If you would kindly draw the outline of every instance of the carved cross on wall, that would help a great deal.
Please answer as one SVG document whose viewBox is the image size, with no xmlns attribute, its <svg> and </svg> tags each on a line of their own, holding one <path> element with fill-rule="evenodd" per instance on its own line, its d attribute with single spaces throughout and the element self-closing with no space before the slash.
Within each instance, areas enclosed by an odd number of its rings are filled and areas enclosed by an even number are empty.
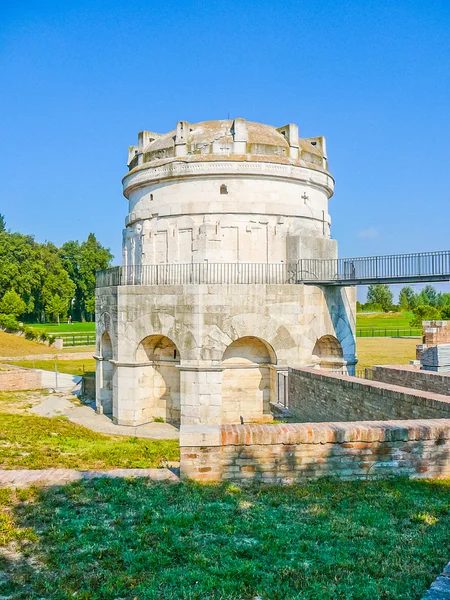
<svg viewBox="0 0 450 600">
<path fill-rule="evenodd" d="M 304 198 L 304 202 L 306 205 L 306 201 L 309 200 L 309 196 L 306 193 L 305 191 L 302 196 L 301 196 L 303 200 Z"/>
</svg>

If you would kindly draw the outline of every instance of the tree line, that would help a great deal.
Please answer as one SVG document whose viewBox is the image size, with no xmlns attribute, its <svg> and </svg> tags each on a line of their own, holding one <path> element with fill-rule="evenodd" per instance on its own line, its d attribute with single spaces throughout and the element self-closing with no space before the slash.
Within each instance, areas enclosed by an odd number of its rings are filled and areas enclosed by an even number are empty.
<svg viewBox="0 0 450 600">
<path fill-rule="evenodd" d="M 25 322 L 47 322 L 52 320 L 56 322 L 70 315 L 73 320 L 93 320 L 95 308 L 95 270 L 107 268 L 111 263 L 113 256 L 108 248 L 103 247 L 92 232 L 82 243 L 75 240 L 67 241 L 59 248 L 51 242 L 37 243 L 33 236 L 7 230 L 4 216 L 0 214 L 0 326 L 12 328 L 19 319 Z"/>
<path fill-rule="evenodd" d="M 420 292 L 416 292 L 411 286 L 404 286 L 400 291 L 398 299 L 398 304 L 394 304 L 393 299 L 393 293 L 389 286 L 384 284 L 375 284 L 368 287 L 366 303 L 357 302 L 357 312 L 374 312 L 410 311 L 414 314 L 410 324 L 413 327 L 420 327 L 422 320 L 450 319 L 450 293 L 439 292 L 431 285 L 426 285 Z"/>
</svg>

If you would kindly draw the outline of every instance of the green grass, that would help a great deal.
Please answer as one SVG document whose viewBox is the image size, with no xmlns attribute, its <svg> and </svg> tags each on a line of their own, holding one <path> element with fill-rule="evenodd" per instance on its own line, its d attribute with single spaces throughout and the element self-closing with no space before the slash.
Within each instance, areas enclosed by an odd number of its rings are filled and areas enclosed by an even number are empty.
<svg viewBox="0 0 450 600">
<path fill-rule="evenodd" d="M 325 480 L 310 484 L 283 487 L 255 485 L 241 488 L 235 485 L 156 484 L 144 481 L 96 480 L 54 488 L 1 492 L 0 501 L 3 519 L 0 529 L 3 542 L 11 544 L 0 560 L 4 578 L 0 586 L 0 594 L 19 600 L 79 598 L 85 600 L 135 599 L 140 600 L 249 600 L 257 596 L 267 600 L 418 600 L 448 561 L 450 513 L 450 481 L 412 481 L 395 479 L 382 482 L 340 482 Z"/>
<path fill-rule="evenodd" d="M 12 469 L 16 468 L 29 469 L 62 468 L 88 469 L 133 468 L 144 468 L 158 467 L 179 459 L 178 441 L 174 440 L 154 440 L 131 437 L 106 435 L 94 432 L 80 425 L 72 423 L 63 417 L 46 418 L 27 413 L 27 409 L 45 399 L 46 393 L 37 392 L 0 392 L 0 468 Z"/>
<path fill-rule="evenodd" d="M 59 332 L 95 332 L 95 322 L 73 322 L 70 326 L 67 322 L 63 322 L 58 325 L 57 323 L 49 323 L 41 324 L 43 323 L 26 324 L 26 326 L 35 329 L 39 330 L 46 331 L 53 335 Z"/>
<path fill-rule="evenodd" d="M 32 360 L 8 362 L 11 364 L 27 368 L 33 368 L 54 371 L 56 362 L 58 372 L 76 375 L 81 375 L 95 372 L 95 360 L 91 358 L 85 358 L 87 359 L 67 360 Z"/>
<path fill-rule="evenodd" d="M 130 437 L 103 435 L 73 423 L 62 417 L 49 418 L 23 414 L 13 414 L 6 412 L 0 412 L 0 468 L 44 469 L 51 468 L 98 469 L 123 468 L 148 468 L 163 466 L 169 461 L 178 461 L 178 442 L 173 440 L 154 440 Z"/>
<path fill-rule="evenodd" d="M 375 313 L 371 314 L 357 313 L 356 318 L 356 328 L 372 328 L 376 329 L 395 328 L 410 328 L 410 321 L 414 315 L 410 312 L 401 312 L 399 313 Z"/>
</svg>

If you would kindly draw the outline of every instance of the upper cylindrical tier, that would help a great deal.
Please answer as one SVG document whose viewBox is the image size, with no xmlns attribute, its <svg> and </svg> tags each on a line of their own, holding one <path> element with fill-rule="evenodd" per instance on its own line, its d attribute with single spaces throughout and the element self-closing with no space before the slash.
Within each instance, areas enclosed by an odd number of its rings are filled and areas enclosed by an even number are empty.
<svg viewBox="0 0 450 600">
<path fill-rule="evenodd" d="M 295 245 L 288 238 L 309 237 L 330 239 L 330 220 L 328 212 L 328 200 L 333 195 L 334 181 L 328 171 L 324 137 L 299 139 L 297 126 L 292 124 L 277 128 L 267 125 L 236 119 L 191 124 L 181 120 L 174 131 L 162 135 L 144 131 L 139 134 L 139 144 L 129 148 L 129 173 L 123 178 L 124 194 L 129 199 L 129 212 L 124 233 L 124 264 L 149 264 L 203 262 L 284 262 L 292 259 L 292 249 Z"/>
</svg>

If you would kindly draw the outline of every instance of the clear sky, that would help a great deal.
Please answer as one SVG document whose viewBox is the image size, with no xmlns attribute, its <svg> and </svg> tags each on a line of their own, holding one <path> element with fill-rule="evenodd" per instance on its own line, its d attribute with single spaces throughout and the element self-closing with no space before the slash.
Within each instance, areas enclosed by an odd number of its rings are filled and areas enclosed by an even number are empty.
<svg viewBox="0 0 450 600">
<path fill-rule="evenodd" d="M 449 248 L 450 202 L 450 0 L 337 0 L 155 1 L 79 0 L 68 2 L 0 0 L 0 210 L 11 229 L 33 234 L 38 241 L 51 240 L 57 244 L 95 232 L 102 243 L 110 247 L 119 261 L 122 229 L 128 206 L 121 193 L 121 178 L 126 172 L 127 146 L 135 143 L 140 129 L 164 132 L 174 128 L 177 120 L 195 121 L 240 117 L 279 126 L 289 122 L 298 123 L 301 136 L 326 135 L 330 170 L 336 180 L 336 192 L 330 203 L 333 237 L 338 238 L 341 257 Z"/>
</svg>

